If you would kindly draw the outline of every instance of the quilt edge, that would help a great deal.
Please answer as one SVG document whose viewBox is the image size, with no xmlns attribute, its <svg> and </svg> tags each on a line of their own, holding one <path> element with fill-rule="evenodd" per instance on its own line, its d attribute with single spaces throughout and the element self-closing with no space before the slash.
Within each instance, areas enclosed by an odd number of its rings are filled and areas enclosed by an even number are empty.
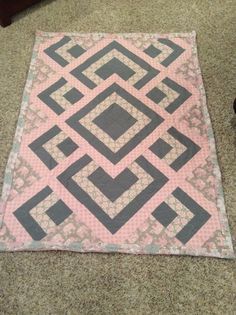
<svg viewBox="0 0 236 315">
<path fill-rule="evenodd" d="M 219 220 L 221 225 L 221 229 L 222 233 L 225 237 L 225 244 L 228 248 L 230 252 L 230 256 L 236 258 L 235 252 L 233 246 L 232 235 L 230 229 L 229 222 L 225 205 L 224 191 L 223 189 L 222 176 L 216 149 L 216 142 L 211 120 L 208 106 L 206 94 L 201 67 L 200 65 L 196 32 L 193 38 L 193 48 L 195 51 L 193 58 L 195 65 L 199 72 L 200 81 L 201 83 L 200 87 L 200 91 L 202 103 L 202 107 L 205 120 L 207 128 L 207 132 L 209 143 L 210 150 L 211 154 L 211 159 L 213 163 L 214 171 L 213 171 L 216 178 L 217 202 L 218 211 L 219 215 Z"/>
</svg>

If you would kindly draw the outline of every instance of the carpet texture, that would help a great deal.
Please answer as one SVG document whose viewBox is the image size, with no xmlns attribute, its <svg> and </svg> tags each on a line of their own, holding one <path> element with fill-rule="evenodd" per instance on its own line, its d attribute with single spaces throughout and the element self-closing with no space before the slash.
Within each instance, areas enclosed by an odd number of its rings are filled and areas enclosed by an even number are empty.
<svg viewBox="0 0 236 315">
<path fill-rule="evenodd" d="M 136 256 L 116 254 L 110 255 L 66 253 L 7 253 L 0 256 L 1 281 L 0 298 L 0 314 L 114 314 L 199 314 L 233 314 L 235 310 L 235 284 L 233 276 L 235 261 L 220 261 L 216 259 L 183 257 L 164 257 Z M 233 1 L 215 1 L 214 5 L 197 1 L 182 1 L 173 5 L 173 1 L 150 1 L 144 6 L 142 1 L 98 1 L 73 1 L 60 0 L 45 2 L 16 17 L 15 23 L 8 28 L 0 30 L 1 48 L 1 108 L 0 112 L 1 142 L 1 179 L 11 146 L 21 102 L 21 98 L 33 44 L 35 28 L 50 31 L 106 32 L 174 32 L 196 30 L 198 35 L 199 55 L 208 101 L 209 110 L 216 138 L 217 152 L 222 173 L 226 205 L 232 234 L 235 235 L 235 161 L 234 130 L 231 123 L 233 117 L 232 102 L 235 97 L 234 80 L 235 75 L 232 69 L 233 57 L 235 9 Z"/>
</svg>

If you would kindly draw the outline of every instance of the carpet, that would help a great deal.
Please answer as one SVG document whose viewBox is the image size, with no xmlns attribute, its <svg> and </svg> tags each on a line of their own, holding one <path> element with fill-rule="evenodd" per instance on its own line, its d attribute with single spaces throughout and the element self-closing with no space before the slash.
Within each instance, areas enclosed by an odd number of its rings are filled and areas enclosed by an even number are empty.
<svg viewBox="0 0 236 315">
<path fill-rule="evenodd" d="M 194 32 L 186 34 L 104 34 L 49 33 L 37 32 L 31 64 L 26 84 L 13 147 L 6 170 L 1 204 L 2 226 L 0 239 L 2 250 L 31 250 L 56 249 L 86 252 L 117 252 L 147 254 L 175 254 L 211 256 L 229 258 L 234 256 L 224 205 L 220 174 L 215 151 L 215 144 L 206 104 L 205 94 L 199 66 Z"/>
<path fill-rule="evenodd" d="M 235 314 L 235 260 L 187 256 L 106 254 L 89 253 L 83 254 L 67 251 L 40 252 L 2 252 L 0 256 L 1 281 L 0 298 L 1 311 L 4 315 L 21 314 L 108 314 L 133 315 L 174 314 Z M 209 111 L 216 141 L 216 150 L 221 171 L 226 207 L 232 235 L 235 242 L 236 223 L 235 174 L 235 128 L 230 122 L 234 116 L 232 105 L 235 95 L 235 74 L 232 67 L 233 61 L 234 38 L 235 4 L 234 0 L 215 1 L 213 6 L 211 2 L 195 0 L 184 0 L 176 2 L 168 0 L 130 1 L 96 0 L 92 1 L 74 0 L 46 0 L 16 16 L 12 25 L 4 29 L 0 28 L 1 50 L 0 49 L 1 71 L 0 143 L 1 151 L 0 159 L 1 183 L 11 147 L 21 103 L 22 95 L 32 52 L 36 29 L 51 31 L 82 32 L 109 32 L 116 33 L 125 32 L 164 33 L 197 30 L 198 50 Z"/>
</svg>

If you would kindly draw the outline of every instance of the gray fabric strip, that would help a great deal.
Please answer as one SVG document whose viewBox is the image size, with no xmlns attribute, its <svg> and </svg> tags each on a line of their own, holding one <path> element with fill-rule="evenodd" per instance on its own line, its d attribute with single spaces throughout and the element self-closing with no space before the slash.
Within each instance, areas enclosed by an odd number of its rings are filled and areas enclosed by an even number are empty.
<svg viewBox="0 0 236 315">
<path fill-rule="evenodd" d="M 166 45 L 172 49 L 173 49 L 173 52 L 165 59 L 161 62 L 162 65 L 166 67 L 167 67 L 181 55 L 184 51 L 184 49 L 178 45 L 176 44 L 172 41 L 166 38 L 162 38 L 158 39 L 158 41 L 163 44 Z"/>
<path fill-rule="evenodd" d="M 63 58 L 58 54 L 54 51 L 68 43 L 71 39 L 69 36 L 65 36 L 58 42 L 45 49 L 44 52 L 51 58 L 56 62 L 63 67 L 64 67 L 69 64 L 69 62 Z"/>
<path fill-rule="evenodd" d="M 168 112 L 171 114 L 181 106 L 192 94 L 183 87 L 178 84 L 174 81 L 167 77 L 162 81 L 162 82 L 168 86 L 170 88 L 177 92 L 179 95 L 176 99 L 165 108 L 167 112 Z"/>
<path fill-rule="evenodd" d="M 186 147 L 186 151 L 185 151 L 174 161 L 170 164 L 171 167 L 176 171 L 177 171 L 183 166 L 190 160 L 191 160 L 194 155 L 198 152 L 199 152 L 201 148 L 190 139 L 173 127 L 171 127 L 167 132 L 182 144 Z"/>
<path fill-rule="evenodd" d="M 59 115 L 65 111 L 64 108 L 59 105 L 55 100 L 50 97 L 51 94 L 59 89 L 67 83 L 67 81 L 63 78 L 61 78 L 48 88 L 42 92 L 38 95 L 39 99 L 44 102 L 47 106 L 51 108 L 55 113 Z"/>
<path fill-rule="evenodd" d="M 47 186 L 37 194 L 25 203 L 14 212 L 14 214 L 17 219 L 34 240 L 38 241 L 45 237 L 46 235 L 45 231 L 43 230 L 33 218 L 30 214 L 30 210 L 33 208 L 52 193 L 51 187 Z"/>
<path fill-rule="evenodd" d="M 172 194 L 186 207 L 194 214 L 194 216 L 184 227 L 176 236 L 176 238 L 180 240 L 183 244 L 186 244 L 199 230 L 210 218 L 212 216 L 204 209 L 198 204 L 180 188 L 177 188 Z"/>
<path fill-rule="evenodd" d="M 51 139 L 61 132 L 61 129 L 57 126 L 55 126 L 49 130 L 42 135 L 31 143 L 29 146 L 29 147 L 40 159 L 50 170 L 52 169 L 58 164 L 52 157 L 42 146 Z"/>
</svg>

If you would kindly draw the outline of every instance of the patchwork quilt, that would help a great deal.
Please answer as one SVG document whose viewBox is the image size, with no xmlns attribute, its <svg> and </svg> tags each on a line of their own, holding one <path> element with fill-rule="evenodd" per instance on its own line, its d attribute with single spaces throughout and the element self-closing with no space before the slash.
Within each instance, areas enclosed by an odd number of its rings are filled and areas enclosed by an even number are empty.
<svg viewBox="0 0 236 315">
<path fill-rule="evenodd" d="M 0 249 L 4 251 L 27 250 L 69 250 L 83 252 L 118 252 L 142 254 L 175 254 L 211 256 L 229 258 L 234 256 L 224 203 L 220 173 L 216 156 L 214 139 L 207 109 L 203 84 L 197 56 L 195 33 L 181 34 L 105 34 L 51 33 L 37 32 L 29 73 L 25 88 L 13 146 L 6 169 L 0 209 L 1 224 L 0 233 Z"/>
</svg>

